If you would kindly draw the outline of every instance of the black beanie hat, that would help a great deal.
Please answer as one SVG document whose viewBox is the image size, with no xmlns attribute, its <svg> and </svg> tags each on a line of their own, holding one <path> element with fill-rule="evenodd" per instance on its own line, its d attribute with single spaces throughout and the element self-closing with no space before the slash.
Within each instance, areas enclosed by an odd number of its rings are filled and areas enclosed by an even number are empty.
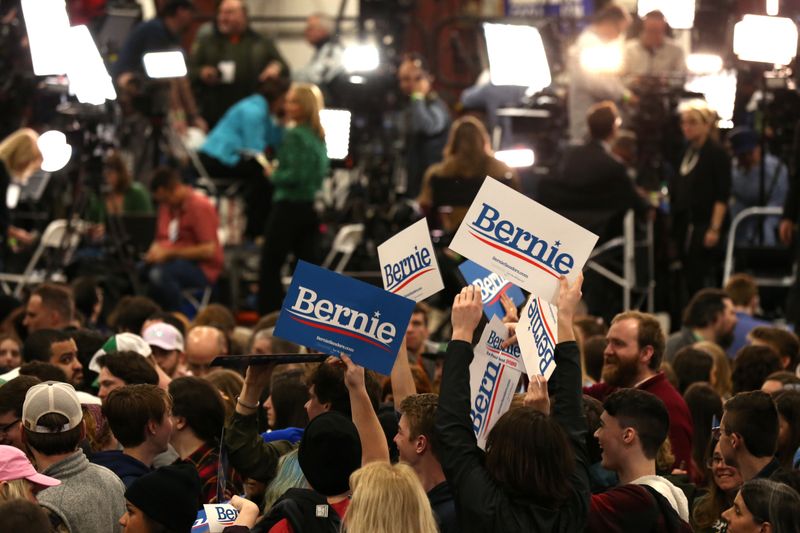
<svg viewBox="0 0 800 533">
<path fill-rule="evenodd" d="M 349 476 L 361 466 L 361 444 L 356 428 L 350 419 L 337 412 L 330 411 L 316 417 L 307 425 L 298 450 L 298 461 L 304 475 L 312 488 L 325 496 L 333 496 L 349 492 Z"/>
<path fill-rule="evenodd" d="M 191 464 L 176 464 L 162 467 L 141 477 L 132 483 L 125 492 L 125 498 L 142 511 L 148 518 L 173 531 L 190 531 L 197 517 L 198 510 L 200 505 L 201 483 L 196 469 Z"/>
</svg>

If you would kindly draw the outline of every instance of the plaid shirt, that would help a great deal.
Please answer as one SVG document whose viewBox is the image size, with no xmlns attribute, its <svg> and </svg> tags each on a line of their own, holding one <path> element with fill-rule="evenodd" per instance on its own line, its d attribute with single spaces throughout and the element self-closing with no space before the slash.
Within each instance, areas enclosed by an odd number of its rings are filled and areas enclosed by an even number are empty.
<svg viewBox="0 0 800 533">
<path fill-rule="evenodd" d="M 195 467 L 200 477 L 202 489 L 201 492 L 202 503 L 216 503 L 218 477 L 219 457 L 219 448 L 213 447 L 206 443 L 201 446 L 183 461 L 190 464 Z M 226 493 L 229 493 L 228 497 L 242 493 L 242 480 L 236 471 L 229 467 L 226 473 Z"/>
</svg>

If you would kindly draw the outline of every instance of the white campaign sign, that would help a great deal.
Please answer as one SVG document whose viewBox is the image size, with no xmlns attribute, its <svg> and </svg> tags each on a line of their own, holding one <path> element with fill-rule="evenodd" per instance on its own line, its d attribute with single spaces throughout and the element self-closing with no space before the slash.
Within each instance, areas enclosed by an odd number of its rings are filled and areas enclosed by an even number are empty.
<svg viewBox="0 0 800 533">
<path fill-rule="evenodd" d="M 542 375 L 548 380 L 555 369 L 556 365 L 554 358 L 555 347 L 558 342 L 557 333 L 558 324 L 557 317 L 557 307 L 538 297 L 531 296 L 523 311 L 516 330 L 517 339 L 528 375 L 532 380 L 534 375 Z"/>
<path fill-rule="evenodd" d="M 238 516 L 238 512 L 231 504 L 226 503 L 222 504 L 204 504 L 204 508 L 208 522 L 208 529 L 209 533 L 221 533 L 227 527 L 233 525 Z"/>
<path fill-rule="evenodd" d="M 379 246 L 377 250 L 380 264 L 384 289 L 391 292 L 418 302 L 438 292 L 444 288 L 441 274 L 435 257 L 426 218 L 413 224 Z"/>
<path fill-rule="evenodd" d="M 572 282 L 581 271 L 598 239 L 597 236 L 558 214 L 494 179 L 487 178 L 469 209 L 450 246 L 453 250 L 526 290 L 556 304 L 559 291 L 559 278 L 563 275 Z"/>
<path fill-rule="evenodd" d="M 502 321 L 495 316 L 485 329 L 480 341 L 474 349 L 474 357 L 469 369 L 470 377 L 471 405 L 470 414 L 479 447 L 484 448 L 489 432 L 497 421 L 510 407 L 519 380 L 524 370 L 517 346 L 512 346 L 505 350 L 499 348 L 500 343 L 508 338 L 508 331 Z"/>
</svg>

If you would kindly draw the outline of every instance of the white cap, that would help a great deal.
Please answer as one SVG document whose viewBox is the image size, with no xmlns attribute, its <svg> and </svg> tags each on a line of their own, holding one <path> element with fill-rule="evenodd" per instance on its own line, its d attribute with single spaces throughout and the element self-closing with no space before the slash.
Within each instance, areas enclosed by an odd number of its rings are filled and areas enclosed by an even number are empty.
<svg viewBox="0 0 800 533">
<path fill-rule="evenodd" d="M 60 433 L 68 431 L 78 426 L 83 421 L 83 411 L 75 390 L 70 384 L 59 382 L 50 381 L 35 385 L 27 391 L 22 412 L 22 422 L 24 427 L 33 433 Z M 39 420 L 46 414 L 59 414 L 67 418 L 67 423 L 59 428 L 53 429 L 39 425 Z"/>
</svg>

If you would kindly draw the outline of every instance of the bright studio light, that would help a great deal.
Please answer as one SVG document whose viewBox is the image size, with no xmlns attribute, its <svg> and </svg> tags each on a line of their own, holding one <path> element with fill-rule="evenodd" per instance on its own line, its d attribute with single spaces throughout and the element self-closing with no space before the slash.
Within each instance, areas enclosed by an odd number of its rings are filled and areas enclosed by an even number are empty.
<svg viewBox="0 0 800 533">
<path fill-rule="evenodd" d="M 663 13 L 669 25 L 675 29 L 690 29 L 693 27 L 695 14 L 695 0 L 639 0 L 637 13 L 641 18 L 648 13 L 657 10 Z"/>
<path fill-rule="evenodd" d="M 348 73 L 367 72 L 373 71 L 377 69 L 380 63 L 380 56 L 378 48 L 373 44 L 355 44 L 345 48 L 342 58 L 344 68 Z"/>
<path fill-rule="evenodd" d="M 588 72 L 600 74 L 606 74 L 617 73 L 621 70 L 623 62 L 623 49 L 621 43 L 617 40 L 608 43 L 604 43 L 598 39 L 596 43 L 582 49 L 579 60 L 582 68 Z"/>
<path fill-rule="evenodd" d="M 349 143 L 351 120 L 351 114 L 349 110 L 333 109 L 325 109 L 320 112 L 320 120 L 325 133 L 325 139 L 328 157 L 331 159 L 341 160 L 346 158 L 349 152 Z"/>
<path fill-rule="evenodd" d="M 686 82 L 685 89 L 690 92 L 700 93 L 704 95 L 709 107 L 716 111 L 720 118 L 719 127 L 727 129 L 733 127 L 733 114 L 736 91 L 737 78 L 735 69 L 724 70 L 714 74 L 696 76 Z"/>
<path fill-rule="evenodd" d="M 55 172 L 63 168 L 70 160 L 72 153 L 72 147 L 66 142 L 66 137 L 62 132 L 55 130 L 51 130 L 40 135 L 37 143 L 43 157 L 42 170 L 49 172 Z"/>
<path fill-rule="evenodd" d="M 68 35 L 70 27 L 64 0 L 22 0 L 21 5 L 24 16 L 34 72 L 38 76 L 60 75 L 65 73 L 68 56 Z"/>
<path fill-rule="evenodd" d="M 686 64 L 689 72 L 700 75 L 717 73 L 721 71 L 723 66 L 723 60 L 719 55 L 713 54 L 704 54 L 699 53 L 687 55 Z"/>
<path fill-rule="evenodd" d="M 768 63 L 778 65 L 789 65 L 797 53 L 798 31 L 796 24 L 790 19 L 786 18 L 752 15 L 745 15 L 741 21 L 735 24 L 733 48 L 735 53 L 741 60 Z"/>
<path fill-rule="evenodd" d="M 779 11 L 779 0 L 766 0 L 766 11 L 767 15 L 772 16 L 778 15 Z"/>
<path fill-rule="evenodd" d="M 483 26 L 487 48 L 490 71 L 490 77 L 492 85 L 519 86 L 527 87 L 534 92 L 538 92 L 551 84 L 552 78 L 542 39 L 538 30 L 530 26 L 485 23 Z M 524 54 L 520 54 L 520 50 L 525 50 Z"/>
<path fill-rule="evenodd" d="M 495 152 L 495 158 L 501 161 L 512 168 L 523 168 L 533 166 L 535 159 L 533 150 L 529 149 L 510 149 L 508 150 L 502 150 Z"/>
<path fill-rule="evenodd" d="M 148 77 L 156 79 L 171 78 L 179 78 L 187 75 L 187 68 L 184 56 L 180 50 L 175 51 L 153 52 L 144 54 L 143 61 L 146 73 Z"/>
<path fill-rule="evenodd" d="M 70 85 L 70 92 L 74 93 L 80 102 L 97 105 L 101 105 L 107 100 L 115 100 L 116 96 L 112 81 L 96 45 L 86 25 L 81 25 L 69 28 L 69 51 L 66 71 Z"/>
</svg>

